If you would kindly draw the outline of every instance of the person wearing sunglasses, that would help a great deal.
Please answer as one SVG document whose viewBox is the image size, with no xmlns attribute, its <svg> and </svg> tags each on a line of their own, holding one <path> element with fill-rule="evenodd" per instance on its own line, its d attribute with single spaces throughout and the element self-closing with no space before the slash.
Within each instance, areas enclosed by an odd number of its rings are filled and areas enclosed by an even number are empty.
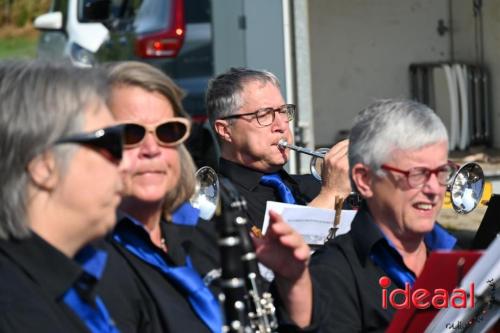
<svg viewBox="0 0 500 333">
<path fill-rule="evenodd" d="M 252 225 L 262 229 L 267 200 L 328 208 L 333 209 L 333 198 L 337 196 L 347 197 L 350 192 L 350 185 L 347 173 L 348 168 L 347 155 L 347 141 L 341 141 L 326 154 L 321 183 L 310 175 L 290 175 L 283 169 L 289 158 L 289 150 L 280 148 L 277 143 L 283 139 L 290 143 L 294 142 L 290 128 L 298 110 L 296 105 L 285 102 L 280 90 L 280 84 L 276 76 L 270 72 L 243 68 L 233 68 L 225 73 L 221 74 L 210 81 L 206 95 L 206 107 L 210 123 L 218 137 L 221 147 L 221 157 L 219 163 L 219 173 L 233 182 L 239 192 L 248 200 L 248 216 Z"/>
<path fill-rule="evenodd" d="M 191 206 L 188 201 L 195 188 L 194 164 L 184 144 L 190 133 L 191 123 L 181 104 L 183 93 L 171 79 L 159 70 L 147 64 L 136 62 L 121 62 L 104 65 L 111 89 L 108 104 L 119 126 L 124 128 L 124 154 L 131 162 L 133 166 L 125 178 L 124 194 L 117 212 L 118 222 L 108 239 L 116 256 L 121 256 L 135 273 L 137 287 L 145 292 L 143 300 L 139 302 L 118 283 L 119 275 L 111 271 L 105 276 L 101 291 L 119 327 L 126 327 L 129 332 L 208 332 L 220 330 L 222 317 L 217 299 L 210 289 L 203 282 L 203 277 L 209 272 L 218 269 L 218 251 L 213 225 L 199 218 L 199 211 Z"/>
<path fill-rule="evenodd" d="M 107 262 L 106 252 L 89 244 L 112 230 L 115 224 L 115 210 L 120 201 L 123 188 L 122 175 L 127 172 L 129 165 L 122 161 L 123 126 L 114 126 L 114 120 L 105 103 L 107 90 L 105 77 L 90 69 L 80 69 L 67 65 L 30 61 L 0 61 L 0 68 L 0 190 L 0 332 L 118 332 L 106 305 L 95 291 Z M 127 271 L 122 271 L 123 280 L 127 279 Z"/>
<path fill-rule="evenodd" d="M 383 331 L 387 328 L 396 309 L 390 305 L 384 309 L 382 302 L 382 288 L 405 288 L 405 284 L 412 286 L 423 269 L 430 251 L 453 249 L 457 240 L 435 222 L 442 206 L 448 182 L 457 168 L 448 161 L 448 136 L 445 126 L 436 114 L 425 105 L 413 101 L 388 99 L 374 102 L 361 112 L 356 118 L 349 137 L 349 160 L 351 181 L 364 200 L 353 221 L 349 232 L 330 241 L 312 256 L 310 270 L 313 277 L 323 291 L 322 298 L 325 311 L 319 321 L 322 332 L 354 332 Z"/>
</svg>

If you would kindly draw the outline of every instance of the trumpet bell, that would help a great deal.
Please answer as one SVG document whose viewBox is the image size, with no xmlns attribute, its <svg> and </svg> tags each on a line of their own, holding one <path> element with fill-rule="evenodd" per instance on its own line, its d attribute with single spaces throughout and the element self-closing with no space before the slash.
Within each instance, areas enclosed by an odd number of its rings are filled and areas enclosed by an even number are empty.
<svg viewBox="0 0 500 333">
<path fill-rule="evenodd" d="M 195 192 L 193 196 L 190 200 L 192 206 L 200 210 L 200 217 L 205 220 L 210 220 L 213 216 L 215 214 L 219 198 L 219 182 L 217 174 L 211 167 L 205 166 L 196 171 L 195 175 L 197 182 Z"/>
<path fill-rule="evenodd" d="M 450 192 L 451 202 L 455 211 L 460 214 L 467 214 L 474 210 L 480 202 L 483 192 L 485 183 L 483 170 L 478 164 L 473 162 L 465 164 L 457 170 L 450 180 L 448 187 L 448 191 Z"/>
<path fill-rule="evenodd" d="M 322 180 L 321 175 L 324 163 L 324 159 L 323 157 L 313 156 L 310 161 L 310 170 L 313 177 L 320 181 Z M 316 150 L 316 152 L 324 156 L 329 150 L 329 148 L 320 148 Z"/>
</svg>

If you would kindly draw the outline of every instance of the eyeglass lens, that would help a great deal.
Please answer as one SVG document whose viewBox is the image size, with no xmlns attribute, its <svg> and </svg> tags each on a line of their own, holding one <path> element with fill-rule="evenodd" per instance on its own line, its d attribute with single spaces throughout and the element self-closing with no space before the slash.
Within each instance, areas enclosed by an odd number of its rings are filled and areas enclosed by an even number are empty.
<svg viewBox="0 0 500 333">
<path fill-rule="evenodd" d="M 160 143 L 167 144 L 174 144 L 185 136 L 187 129 L 186 125 L 181 122 L 173 122 L 166 122 L 157 126 L 154 132 L 157 139 Z M 125 146 L 129 146 L 138 144 L 144 140 L 147 131 L 145 127 L 141 125 L 137 124 L 129 123 L 131 124 L 125 124 L 125 134 L 124 138 L 125 142 Z"/>
<path fill-rule="evenodd" d="M 275 118 L 275 114 L 277 111 L 280 116 L 286 116 L 288 121 L 292 121 L 294 116 L 294 105 L 284 105 L 275 109 L 271 108 L 267 108 L 259 111 L 256 114 L 257 119 L 258 123 L 262 126 L 267 126 L 273 123 Z"/>
<path fill-rule="evenodd" d="M 409 182 L 411 186 L 419 186 L 426 182 L 430 177 L 432 173 L 436 174 L 438 181 L 441 185 L 447 185 L 450 179 L 453 174 L 454 169 L 450 166 L 446 166 L 437 170 L 421 169 L 416 169 L 410 170 L 408 177 Z"/>
</svg>

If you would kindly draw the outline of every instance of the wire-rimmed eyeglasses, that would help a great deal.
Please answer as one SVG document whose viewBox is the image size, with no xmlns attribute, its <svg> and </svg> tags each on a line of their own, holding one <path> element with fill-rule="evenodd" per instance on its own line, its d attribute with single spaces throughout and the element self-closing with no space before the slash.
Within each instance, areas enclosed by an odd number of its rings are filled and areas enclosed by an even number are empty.
<svg viewBox="0 0 500 333">
<path fill-rule="evenodd" d="M 259 125 L 264 127 L 270 125 L 274 122 L 276 113 L 281 116 L 286 118 L 287 121 L 293 121 L 296 109 L 296 105 L 292 104 L 285 104 L 276 108 L 272 108 L 272 107 L 260 109 L 256 111 L 248 113 L 238 114 L 231 115 L 220 118 L 222 120 L 239 118 L 245 116 L 255 116 Z"/>
</svg>

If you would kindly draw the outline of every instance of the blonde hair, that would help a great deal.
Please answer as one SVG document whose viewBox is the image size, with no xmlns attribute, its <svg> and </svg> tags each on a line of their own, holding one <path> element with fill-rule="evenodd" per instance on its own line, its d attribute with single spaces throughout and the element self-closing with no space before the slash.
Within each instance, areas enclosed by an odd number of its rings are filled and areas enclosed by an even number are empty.
<svg viewBox="0 0 500 333">
<path fill-rule="evenodd" d="M 170 220 L 172 213 L 183 203 L 189 200 L 194 194 L 196 187 L 196 180 L 195 176 L 196 168 L 195 164 L 190 154 L 183 144 L 178 147 L 179 152 L 181 172 L 179 180 L 175 188 L 166 194 L 163 207 L 163 212 L 165 217 Z"/>
</svg>

